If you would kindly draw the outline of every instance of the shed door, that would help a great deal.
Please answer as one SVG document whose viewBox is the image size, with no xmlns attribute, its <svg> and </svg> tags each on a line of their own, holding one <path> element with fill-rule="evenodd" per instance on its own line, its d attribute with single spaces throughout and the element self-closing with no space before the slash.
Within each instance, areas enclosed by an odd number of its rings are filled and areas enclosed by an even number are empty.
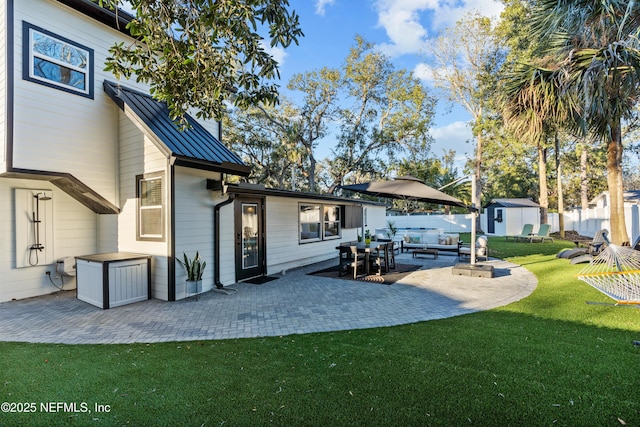
<svg viewBox="0 0 640 427">
<path fill-rule="evenodd" d="M 494 208 L 492 207 L 488 207 L 487 210 L 487 216 L 486 214 L 487 220 L 487 225 L 488 229 L 487 232 L 489 234 L 494 234 L 495 232 L 495 227 Z"/>
<path fill-rule="evenodd" d="M 263 275 L 265 272 L 265 252 L 263 199 L 257 198 L 238 198 L 235 203 L 235 238 L 236 279 L 240 280 Z"/>
</svg>

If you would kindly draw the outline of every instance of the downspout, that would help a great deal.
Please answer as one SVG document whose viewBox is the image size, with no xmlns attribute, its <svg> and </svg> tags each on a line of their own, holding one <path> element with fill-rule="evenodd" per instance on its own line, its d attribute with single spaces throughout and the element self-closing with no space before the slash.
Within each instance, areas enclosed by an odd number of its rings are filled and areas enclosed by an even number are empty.
<svg viewBox="0 0 640 427">
<path fill-rule="evenodd" d="M 235 194 L 229 194 L 229 198 L 226 200 L 216 205 L 214 209 L 214 226 L 215 230 L 214 243 L 214 250 L 215 254 L 214 261 L 214 282 L 215 286 L 219 289 L 223 289 L 224 285 L 220 281 L 220 266 L 221 262 L 220 255 L 220 209 L 225 206 L 231 204 L 235 199 Z"/>
</svg>

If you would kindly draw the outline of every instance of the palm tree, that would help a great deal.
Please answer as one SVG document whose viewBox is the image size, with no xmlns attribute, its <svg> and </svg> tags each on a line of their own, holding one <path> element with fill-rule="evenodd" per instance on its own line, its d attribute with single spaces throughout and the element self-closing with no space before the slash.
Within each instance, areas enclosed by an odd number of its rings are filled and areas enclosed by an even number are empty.
<svg viewBox="0 0 640 427">
<path fill-rule="evenodd" d="M 545 70 L 538 68 L 546 83 L 555 83 L 544 88 L 556 88 L 557 94 L 561 95 L 573 118 L 570 122 L 573 126 L 588 132 L 607 146 L 607 181 L 611 202 L 611 237 L 613 242 L 619 244 L 628 241 L 624 216 L 622 169 L 623 150 L 621 132 L 623 120 L 633 118 L 635 102 L 640 94 L 640 6 L 633 1 L 599 0 L 539 0 L 532 9 L 532 37 L 543 37 L 550 47 L 549 52 L 553 65 Z"/>
<path fill-rule="evenodd" d="M 502 107 L 504 121 L 507 128 L 520 139 L 537 147 L 538 155 L 540 197 L 541 213 L 541 223 L 547 223 L 548 193 L 546 170 L 547 163 L 546 156 L 548 141 L 557 135 L 558 131 L 571 115 L 570 103 L 566 97 L 562 96 L 557 74 L 544 67 L 527 64 L 522 64 L 515 67 L 506 74 L 500 103 Z M 565 234 L 560 211 L 560 234 Z M 560 176 L 557 183 L 560 187 Z M 563 203 L 559 200 L 559 208 Z"/>
</svg>

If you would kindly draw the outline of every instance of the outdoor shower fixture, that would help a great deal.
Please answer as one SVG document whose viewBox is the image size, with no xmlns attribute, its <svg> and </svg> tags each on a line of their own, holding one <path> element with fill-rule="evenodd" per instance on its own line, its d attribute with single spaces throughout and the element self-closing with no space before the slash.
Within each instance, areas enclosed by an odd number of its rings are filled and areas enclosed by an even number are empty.
<svg viewBox="0 0 640 427">
<path fill-rule="evenodd" d="M 39 262 L 38 257 L 38 252 L 42 252 L 44 248 L 40 240 L 40 224 L 42 221 L 40 217 L 40 201 L 47 201 L 52 200 L 50 196 L 43 192 L 38 192 L 33 196 L 35 199 L 35 211 L 32 211 L 32 218 L 34 237 L 34 243 L 30 246 L 29 251 L 29 265 L 38 265 Z M 35 263 L 33 260 L 35 254 Z"/>
</svg>

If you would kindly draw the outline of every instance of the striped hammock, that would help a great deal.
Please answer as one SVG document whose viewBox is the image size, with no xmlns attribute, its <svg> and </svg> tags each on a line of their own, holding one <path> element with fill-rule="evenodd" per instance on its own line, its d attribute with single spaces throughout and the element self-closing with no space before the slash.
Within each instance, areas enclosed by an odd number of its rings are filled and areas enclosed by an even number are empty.
<svg viewBox="0 0 640 427">
<path fill-rule="evenodd" d="M 629 247 L 610 244 L 591 261 L 577 276 L 581 280 L 615 300 L 617 304 L 640 304 L 640 252 Z"/>
</svg>

